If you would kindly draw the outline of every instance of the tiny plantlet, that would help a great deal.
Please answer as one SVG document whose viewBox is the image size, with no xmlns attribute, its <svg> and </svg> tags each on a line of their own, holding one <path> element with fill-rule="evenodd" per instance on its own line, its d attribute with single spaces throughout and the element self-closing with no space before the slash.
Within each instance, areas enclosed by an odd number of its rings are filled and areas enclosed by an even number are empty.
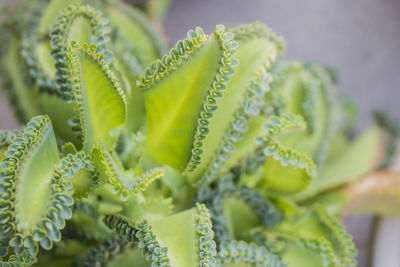
<svg viewBox="0 0 400 267">
<path fill-rule="evenodd" d="M 14 5 L 7 8 L 1 26 L 0 66 L 3 85 L 17 116 L 24 125 L 20 130 L 0 130 L 0 266 L 99 266 L 172 267 L 251 266 L 340 267 L 355 266 L 357 253 L 351 237 L 339 221 L 340 216 L 363 212 L 385 215 L 398 213 L 399 176 L 384 170 L 390 165 L 398 130 L 389 117 L 378 112 L 376 125 L 354 137 L 354 105 L 335 94 L 336 73 L 331 69 L 316 62 L 281 61 L 286 42 L 265 25 L 257 22 L 233 27 L 216 25 L 214 32 L 205 34 L 200 27 L 188 31 L 187 36 L 168 51 L 157 27 L 169 1 L 151 0 L 147 5 L 136 8 L 118 0 L 33 0 L 23 6 Z"/>
</svg>

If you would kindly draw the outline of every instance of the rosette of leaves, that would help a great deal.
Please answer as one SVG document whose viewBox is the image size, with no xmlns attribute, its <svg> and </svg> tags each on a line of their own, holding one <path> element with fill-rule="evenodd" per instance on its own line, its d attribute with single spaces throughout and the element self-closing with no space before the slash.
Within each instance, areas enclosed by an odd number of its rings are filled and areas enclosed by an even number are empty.
<svg viewBox="0 0 400 267">
<path fill-rule="evenodd" d="M 347 185 L 364 175 L 389 162 L 396 131 L 386 117 L 380 117 L 380 125 L 355 138 L 350 138 L 352 116 L 348 105 L 335 97 L 333 72 L 317 63 L 276 62 L 284 47 L 284 41 L 263 24 L 257 23 L 230 28 L 218 24 L 212 34 L 205 34 L 200 27 L 189 31 L 186 38 L 180 41 L 164 55 L 163 46 L 144 16 L 137 10 L 119 1 L 34 1 L 29 16 L 11 23 L 14 31 L 1 58 L 7 84 L 17 110 L 23 120 L 33 117 L 22 130 L 0 132 L 1 169 L 0 176 L 1 260 L 3 265 L 72 266 L 298 266 L 354 266 L 356 252 L 350 237 L 334 216 L 343 210 L 366 210 L 364 205 L 354 205 L 356 199 L 347 196 L 371 196 L 371 190 L 361 190 L 367 178 L 355 185 Z M 396 190 L 389 191 L 382 183 L 381 190 L 394 195 Z M 366 211 L 382 212 L 379 206 Z M 388 179 L 387 186 L 398 180 Z"/>
</svg>

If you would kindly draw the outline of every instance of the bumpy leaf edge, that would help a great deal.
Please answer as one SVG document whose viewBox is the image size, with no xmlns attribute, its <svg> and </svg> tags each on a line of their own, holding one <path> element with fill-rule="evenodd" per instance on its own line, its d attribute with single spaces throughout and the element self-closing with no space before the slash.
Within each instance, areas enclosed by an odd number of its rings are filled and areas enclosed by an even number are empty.
<svg viewBox="0 0 400 267">
<path fill-rule="evenodd" d="M 231 240 L 228 231 L 226 218 L 224 216 L 224 206 L 223 202 L 225 197 L 234 197 L 235 199 L 239 199 L 250 206 L 265 226 L 270 226 L 278 224 L 283 218 L 283 213 L 275 207 L 273 203 L 266 199 L 258 192 L 244 185 L 236 186 L 231 185 L 210 194 L 213 197 L 205 203 L 209 203 L 209 207 L 212 214 L 212 220 L 217 243 L 220 243 L 224 241 Z"/>
<path fill-rule="evenodd" d="M 128 199 L 130 192 L 136 193 L 143 192 L 155 181 L 163 176 L 164 176 L 164 168 L 158 167 L 151 169 L 135 179 L 134 183 L 130 185 L 125 184 L 121 175 L 124 175 L 125 170 L 119 168 L 109 152 L 107 150 L 104 145 L 97 145 L 92 149 L 92 153 L 98 151 L 100 155 L 100 163 L 105 172 L 106 181 L 100 181 L 100 183 L 105 182 L 112 186 L 112 193 L 115 195 L 119 195 L 121 200 L 125 201 Z"/>
<path fill-rule="evenodd" d="M 151 228 L 145 220 L 139 223 L 131 222 L 128 218 L 118 215 L 107 215 L 103 220 L 106 226 L 128 240 L 128 241 L 138 243 L 138 247 L 143 248 L 143 254 L 147 261 L 151 260 L 153 265 L 157 266 L 170 267 L 170 261 L 167 255 L 167 248 L 161 247 L 153 233 L 152 234 Z"/>
<path fill-rule="evenodd" d="M 248 243 L 244 241 L 239 241 L 234 240 L 230 241 L 226 241 L 222 242 L 219 248 L 218 257 L 218 263 L 220 267 L 225 266 L 230 263 L 246 263 L 251 264 L 257 267 L 285 267 L 286 265 L 282 263 L 280 259 L 275 255 L 273 253 L 269 252 L 267 248 L 263 246 L 257 245 L 253 243 Z"/>
<path fill-rule="evenodd" d="M 72 197 L 73 189 L 71 184 L 62 179 L 64 173 L 74 171 L 62 165 L 58 166 L 52 177 L 51 196 L 46 215 L 36 227 L 30 233 L 25 236 L 17 232 L 14 211 L 15 204 L 9 200 L 15 198 L 16 181 L 19 171 L 19 167 L 22 163 L 24 159 L 40 142 L 45 131 L 51 126 L 50 119 L 46 116 L 36 116 L 27 125 L 27 126 L 14 140 L 6 152 L 6 157 L 2 162 L 2 169 L 0 173 L 1 181 L 0 185 L 1 189 L 0 202 L 1 215 L 3 222 L 0 227 L 0 234 L 1 238 L 10 238 L 9 244 L 17 254 L 23 253 L 26 249 L 29 254 L 33 256 L 37 254 L 39 248 L 38 244 L 45 249 L 50 249 L 54 243 L 61 239 L 60 229 L 65 228 L 65 220 L 70 219 L 72 214 L 71 207 L 74 201 Z"/>
<path fill-rule="evenodd" d="M 175 70 L 187 60 L 203 46 L 206 40 L 207 36 L 200 27 L 196 27 L 195 31 L 191 30 L 187 33 L 188 38 L 177 42 L 174 48 L 170 49 L 169 53 L 163 56 L 162 58 L 155 61 L 148 67 L 145 70 L 139 77 L 137 81 L 137 87 L 142 89 L 147 90 L 152 87 L 155 83 L 165 77 L 173 71 Z"/>
<path fill-rule="evenodd" d="M 74 99 L 73 90 L 72 91 L 73 85 L 70 78 L 71 74 L 69 66 L 69 44 L 67 40 L 67 36 L 69 32 L 70 27 L 75 19 L 79 17 L 85 17 L 90 21 L 95 39 L 90 41 L 95 42 L 98 51 L 104 52 L 105 44 L 108 39 L 107 33 L 106 20 L 102 17 L 102 13 L 92 7 L 83 5 L 72 5 L 62 10 L 62 16 L 57 18 L 57 24 L 53 28 L 50 34 L 52 51 L 52 55 L 56 63 L 56 86 L 55 87 L 63 100 L 69 101 Z M 35 60 L 29 59 L 35 64 L 32 66 L 39 66 Z"/>
<path fill-rule="evenodd" d="M 217 104 L 216 106 L 217 99 L 223 98 L 223 92 L 226 88 L 226 84 L 231 79 L 228 77 L 234 74 L 234 68 L 239 62 L 232 57 L 239 44 L 234 40 L 234 34 L 225 30 L 225 26 L 221 25 L 217 25 L 215 31 L 215 35 L 219 42 L 221 50 L 221 57 L 218 68 L 218 71 L 214 79 L 211 83 L 211 85 L 205 98 L 203 101 L 203 106 L 200 112 L 196 127 L 196 132 L 194 138 L 191 156 L 184 172 L 185 173 L 194 171 L 201 162 L 201 155 L 203 151 L 201 148 L 203 144 L 202 142 L 210 132 L 208 127 L 213 112 L 217 110 Z"/>
<path fill-rule="evenodd" d="M 98 64 L 101 69 L 110 82 L 113 88 L 118 94 L 123 106 L 126 107 L 127 103 L 126 97 L 116 77 L 113 73 L 110 68 L 106 63 L 104 57 L 104 53 L 101 53 L 96 44 L 83 43 L 81 47 L 75 42 L 71 40 L 71 44 L 68 48 L 67 56 L 68 58 L 68 67 L 70 71 L 70 76 L 69 78 L 72 83 L 73 94 L 77 109 L 79 113 L 79 119 L 80 123 L 81 135 L 85 148 L 88 149 L 87 144 L 87 137 L 86 128 L 82 125 L 87 125 L 85 117 L 85 108 L 83 100 L 82 78 L 79 56 L 78 58 L 77 52 L 77 48 L 84 52 L 88 55 L 92 57 Z M 126 120 L 126 108 L 124 115 Z"/>
<path fill-rule="evenodd" d="M 297 115 L 289 114 L 284 114 L 280 116 L 271 116 L 269 122 L 264 125 L 267 136 L 262 138 L 258 138 L 257 142 L 260 146 L 267 157 L 272 157 L 276 160 L 279 161 L 282 166 L 286 166 L 289 164 L 295 168 L 299 168 L 305 170 L 308 176 L 307 175 L 308 182 L 315 177 L 317 173 L 315 164 L 312 159 L 305 155 L 291 148 L 288 148 L 282 145 L 276 138 L 278 136 L 284 131 L 288 129 L 295 128 L 300 129 L 305 128 L 305 123 L 302 117 Z"/>
</svg>

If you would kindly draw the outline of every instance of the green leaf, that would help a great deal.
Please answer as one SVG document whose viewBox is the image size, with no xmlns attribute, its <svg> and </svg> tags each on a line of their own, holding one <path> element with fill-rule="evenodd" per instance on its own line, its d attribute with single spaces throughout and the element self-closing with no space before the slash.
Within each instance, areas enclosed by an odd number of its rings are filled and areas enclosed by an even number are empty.
<svg viewBox="0 0 400 267">
<path fill-rule="evenodd" d="M 136 85 L 136 81 L 143 69 L 157 58 L 161 56 L 165 51 L 164 44 L 159 35 L 151 26 L 151 22 L 137 9 L 130 5 L 126 4 L 120 1 L 105 4 L 104 10 L 110 21 L 110 25 L 112 32 L 112 36 L 113 50 L 115 57 L 113 61 L 114 66 L 119 64 L 121 76 L 125 78 L 124 87 L 127 97 L 127 121 L 126 126 L 129 131 L 135 131 L 142 127 L 145 120 L 145 110 L 143 93 Z"/>
<path fill-rule="evenodd" d="M 89 45 L 85 43 L 81 46 L 75 45 L 69 47 L 69 62 L 72 75 L 71 79 L 74 85 L 74 92 L 75 102 L 78 108 L 82 130 L 84 148 L 88 152 L 96 143 L 104 143 L 107 148 L 112 148 L 114 145 L 118 136 L 118 129 L 124 125 L 126 117 L 126 103 L 125 96 L 120 87 L 119 83 L 109 68 L 105 63 L 102 55 L 98 53 L 96 45 L 93 44 Z"/>
<path fill-rule="evenodd" d="M 327 163 L 320 169 L 318 175 L 306 190 L 300 193 L 296 197 L 296 199 L 304 199 L 315 195 L 319 192 L 336 187 L 355 180 L 377 168 L 383 155 L 384 145 L 381 144 L 384 142 L 382 131 L 377 127 L 372 127 L 362 134 L 355 140 L 345 147 L 327 159 Z"/>
<path fill-rule="evenodd" d="M 219 165 L 212 159 L 221 158 L 225 158 L 223 148 L 225 142 L 232 147 L 232 143 L 240 139 L 241 132 L 245 132 L 246 120 L 254 111 L 249 110 L 256 108 L 256 104 L 246 95 L 256 93 L 257 87 L 261 87 L 261 93 L 267 90 L 269 79 L 264 76 L 269 67 L 275 60 L 281 48 L 279 44 L 280 40 L 264 25 L 257 23 L 237 27 L 230 32 L 222 32 L 220 37 L 226 54 L 230 56 L 233 62 L 238 62 L 233 74 L 227 77 L 227 81 L 224 85 L 224 89 L 221 97 L 215 98 L 215 109 L 207 120 L 206 128 L 207 132 L 204 134 L 198 130 L 193 144 L 194 151 L 190 161 L 185 171 L 191 183 L 199 183 L 199 179 L 209 165 Z M 207 112 L 200 113 L 200 118 L 209 113 Z M 201 127 L 201 120 L 198 120 L 198 127 Z M 224 159 L 218 164 L 223 166 Z M 233 42 L 229 43 L 232 38 Z M 210 135 L 206 136 L 209 131 Z"/>
<path fill-rule="evenodd" d="M 43 2 L 36 1 L 32 8 L 33 9 L 28 18 L 29 23 L 24 28 L 22 36 L 22 54 L 32 80 L 42 92 L 46 92 L 52 94 L 60 94 L 64 100 L 70 100 L 68 86 L 65 82 L 65 72 L 67 65 L 66 58 L 67 47 L 71 40 L 82 42 L 90 42 L 96 40 L 96 44 L 100 46 L 105 41 L 104 34 L 103 20 L 98 12 L 91 7 L 77 4 L 67 6 L 75 1 L 55 1 L 45 6 Z M 55 8 L 61 8 L 54 13 L 50 13 Z M 58 11 L 62 11 L 60 16 Z M 48 36 L 50 37 L 50 43 Z"/>
<path fill-rule="evenodd" d="M 27 126 L 32 127 L 33 122 L 37 121 L 42 124 L 40 128 L 33 133 L 36 139 L 32 144 L 31 150 L 22 158 L 18 177 L 16 179 L 18 189 L 15 193 L 15 216 L 17 228 L 24 234 L 29 233 L 38 224 L 45 214 L 48 203 L 48 199 L 51 195 L 51 180 L 54 169 L 56 165 L 59 161 L 59 157 L 55 137 L 48 118 L 43 117 L 41 122 L 40 118 L 36 117 Z M 11 149 L 15 146 L 11 145 L 6 153 L 10 156 L 15 155 Z M 29 134 L 30 129 L 26 128 L 22 135 Z M 16 145 L 23 140 L 17 139 L 14 144 Z"/>
<path fill-rule="evenodd" d="M 248 238 L 248 231 L 250 230 L 264 225 L 269 226 L 277 224 L 282 220 L 282 212 L 276 208 L 273 203 L 266 199 L 256 191 L 251 189 L 244 185 L 240 186 L 229 186 L 211 193 L 209 199 L 205 201 L 209 206 L 213 214 L 213 218 L 212 218 L 216 236 L 216 241 L 219 242 L 233 239 L 238 240 L 243 240 Z"/>
<path fill-rule="evenodd" d="M 290 129 L 302 129 L 305 125 L 304 120 L 299 115 L 295 116 L 291 114 L 286 114 L 279 117 L 273 115 L 270 119 L 270 122 L 265 125 L 265 129 L 267 133 L 267 137 L 262 138 L 258 141 L 260 144 L 264 154 L 266 157 L 266 161 L 263 165 L 264 173 L 264 178 L 259 186 L 270 193 L 289 194 L 296 192 L 302 189 L 310 183 L 311 179 L 315 177 L 316 173 L 316 167 L 313 161 L 307 156 L 293 149 L 283 146 L 277 138 L 284 131 Z"/>
<path fill-rule="evenodd" d="M 99 179 L 95 168 L 88 155 L 86 155 L 82 150 L 74 154 L 68 154 L 61 160 L 60 165 L 64 168 L 69 168 L 72 170 L 61 172 L 64 178 L 68 178 L 72 185 L 74 189 L 74 198 L 77 199 L 87 196 L 89 192 L 90 192 L 99 185 Z"/>
<path fill-rule="evenodd" d="M 71 119 L 76 119 L 78 116 L 71 103 L 66 103 L 62 100 L 71 100 L 71 96 L 72 90 L 71 85 L 68 81 L 66 72 L 68 68 L 67 59 L 67 47 L 71 39 L 83 42 L 90 42 L 93 38 L 100 47 L 105 41 L 103 20 L 98 12 L 91 7 L 76 4 L 67 6 L 78 1 L 52 1 L 47 5 L 39 0 L 32 4 L 32 11 L 28 18 L 28 22 L 22 34 L 22 54 L 24 59 L 25 67 L 29 70 L 30 84 L 35 84 L 40 93 L 35 97 L 37 104 L 36 104 L 41 113 L 48 114 L 54 123 L 54 128 L 56 135 L 66 141 L 72 141 L 77 147 L 81 147 L 78 138 L 79 130 L 74 127 L 70 127 L 69 123 Z M 57 7 L 61 9 L 54 12 Z M 61 15 L 58 13 L 62 9 Z"/>
<path fill-rule="evenodd" d="M 93 194 L 89 194 L 87 198 L 81 200 L 76 202 L 74 206 L 74 212 L 72 217 L 69 222 L 68 227 L 66 232 L 71 231 L 77 235 L 79 240 L 84 242 L 90 240 L 102 241 L 110 239 L 113 235 L 112 231 L 106 227 L 102 221 L 102 214 L 99 213 L 100 207 L 103 204 L 96 200 L 97 196 Z M 82 252 L 80 250 L 80 255 Z"/>
<path fill-rule="evenodd" d="M 78 122 L 78 127 L 74 122 L 78 120 L 73 118 L 78 118 L 78 114 L 74 108 L 73 103 L 68 103 L 62 100 L 56 95 L 52 95 L 44 93 L 39 96 L 39 102 L 42 112 L 48 115 L 51 119 L 53 123 L 54 130 L 58 138 L 62 139 L 64 141 L 70 141 L 80 149 L 82 145 L 80 136 L 81 132 Z"/>
<path fill-rule="evenodd" d="M 129 220 L 129 218 L 120 216 L 106 216 L 104 221 L 106 225 L 130 241 L 138 242 L 139 247 L 143 247 L 143 255 L 154 264 L 169 266 L 214 266 L 216 263 L 215 259 L 216 251 L 215 244 L 212 239 L 213 235 L 211 224 L 210 216 L 207 209 L 204 205 L 197 204 L 195 208 L 173 215 L 160 219 L 137 223 Z"/>
<path fill-rule="evenodd" d="M 61 236 L 60 231 L 65 225 L 65 220 L 70 218 L 72 213 L 71 208 L 73 201 L 72 197 L 73 190 L 72 185 L 63 179 L 66 173 L 73 173 L 74 169 L 69 166 L 58 165 L 60 161 L 55 136 L 49 118 L 45 116 L 38 116 L 33 118 L 9 146 L 6 153 L 6 157 L 2 162 L 2 166 L 0 174 L 1 180 L 0 186 L 1 190 L 0 200 L 2 224 L 0 228 L 0 237 L 10 239 L 9 244 L 17 254 L 27 250 L 30 255 L 34 256 L 38 253 L 39 244 L 46 249 L 50 249 L 53 243 L 60 240 Z"/>
<path fill-rule="evenodd" d="M 115 42 L 120 43 L 126 48 L 134 44 L 135 54 L 142 66 L 150 63 L 164 53 L 164 46 L 155 30 L 149 26 L 150 22 L 140 11 L 129 5 L 120 1 L 114 3 L 106 6 L 105 11 L 109 18 L 112 26 L 117 30 Z"/>
<path fill-rule="evenodd" d="M 135 221 L 160 219 L 169 215 L 171 215 L 174 207 L 173 204 L 173 199 L 171 198 L 157 197 L 147 196 L 143 199 L 130 197 L 123 205 L 123 209 L 120 214 L 128 217 Z"/>
<path fill-rule="evenodd" d="M 189 38 L 177 43 L 176 48 L 171 49 L 170 54 L 152 64 L 139 79 L 138 86 L 151 87 L 144 91 L 147 116 L 147 152 L 158 161 L 166 163 L 178 170 L 183 169 L 189 159 L 197 120 L 203 104 L 203 100 L 215 76 L 215 71 L 218 67 L 218 62 L 221 57 L 218 39 L 215 35 L 211 36 L 206 40 L 201 28 L 197 28 L 195 34 L 192 30 L 188 34 Z M 199 65 L 207 66 L 199 69 Z"/>
<path fill-rule="evenodd" d="M 10 100 L 14 107 L 16 114 L 20 120 L 24 121 L 30 118 L 39 114 L 39 110 L 37 102 L 37 93 L 32 90 L 25 79 L 21 79 L 21 74 L 25 72 L 22 63 L 22 58 L 20 54 L 20 41 L 14 36 L 10 41 L 8 47 L 7 54 L 2 60 L 2 64 L 8 67 L 5 70 L 5 75 L 1 75 L 7 80 L 5 82 L 9 81 L 9 86 L 6 87 Z"/>
<path fill-rule="evenodd" d="M 229 242 L 223 242 L 219 249 L 218 255 L 218 259 L 222 266 L 239 267 L 261 266 L 276 267 L 282 267 L 287 266 L 281 262 L 279 258 L 268 250 L 266 247 L 257 245 L 253 243 L 247 243 L 243 241 L 231 241 Z"/>
<path fill-rule="evenodd" d="M 41 33 L 47 33 L 50 27 L 55 23 L 57 18 L 59 15 L 60 11 L 67 7 L 71 5 L 83 3 L 83 0 L 63 0 L 61 1 L 53 1 L 49 2 L 46 6 L 41 6 L 41 8 L 44 8 L 40 17 L 40 21 L 38 25 L 38 31 Z M 40 5 L 40 1 L 35 1 L 35 5 Z"/>
<path fill-rule="evenodd" d="M 316 161 L 317 165 L 321 165 L 325 157 L 326 151 L 334 131 L 335 117 L 334 106 L 335 108 L 334 91 L 334 87 L 325 69 L 321 66 L 315 63 L 304 66 L 297 62 L 287 62 L 279 65 L 275 70 L 276 80 L 272 86 L 272 90 L 278 92 L 281 105 L 279 114 L 290 113 L 302 116 L 306 123 L 306 131 L 297 132 L 293 132 L 280 138 L 281 143 L 309 156 Z"/>
<path fill-rule="evenodd" d="M 139 78 L 138 85 L 149 89 L 144 91 L 146 104 L 148 133 L 147 151 L 156 161 L 166 163 L 178 170 L 184 172 L 192 183 L 196 183 L 217 154 L 219 146 L 223 147 L 223 142 L 229 131 L 229 125 L 235 122 L 235 114 L 246 113 L 237 109 L 240 104 L 247 106 L 248 102 L 241 103 L 246 93 L 251 94 L 251 80 L 266 68 L 275 58 L 279 50 L 276 37 L 260 23 L 248 26 L 244 26 L 237 29 L 239 48 L 233 33 L 226 31 L 222 25 L 218 25 L 214 34 L 205 40 L 200 29 L 188 32 L 188 38 L 177 43 L 176 48 L 172 49 L 169 56 L 165 56 L 151 65 Z M 211 131 L 214 138 L 207 138 Z M 235 74 L 238 68 L 242 71 Z M 237 66 L 238 58 L 241 63 Z"/>
<path fill-rule="evenodd" d="M 143 173 L 137 174 L 134 169 L 126 171 L 118 160 L 118 158 L 114 156 L 108 151 L 104 145 L 96 145 L 91 152 L 91 159 L 99 173 L 100 183 L 103 184 L 107 184 L 111 189 L 112 195 L 119 195 L 122 201 L 126 201 L 128 198 L 130 193 L 137 193 L 146 191 L 147 187 L 151 185 L 156 180 L 160 178 L 164 175 L 164 168 L 155 168 Z"/>
<path fill-rule="evenodd" d="M 345 229 L 335 218 L 331 216 L 319 205 L 315 205 L 312 209 L 297 212 L 288 217 L 283 223 L 274 227 L 266 229 L 266 236 L 270 238 L 278 239 L 283 241 L 281 254 L 283 261 L 290 265 L 303 266 L 322 266 L 326 267 L 343 266 L 355 266 L 356 262 L 355 257 L 357 253 L 351 236 L 347 234 Z"/>
<path fill-rule="evenodd" d="M 18 136 L 19 132 L 18 130 L 0 130 L 0 160 L 2 160 L 6 157 L 5 153 L 6 153 L 8 147 L 17 136 Z"/>
</svg>

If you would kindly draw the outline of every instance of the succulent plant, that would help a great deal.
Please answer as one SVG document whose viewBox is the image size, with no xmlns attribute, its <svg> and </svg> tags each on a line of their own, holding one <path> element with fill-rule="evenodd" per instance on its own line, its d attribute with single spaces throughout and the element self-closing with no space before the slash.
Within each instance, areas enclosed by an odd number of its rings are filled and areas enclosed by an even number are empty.
<svg viewBox="0 0 400 267">
<path fill-rule="evenodd" d="M 394 200 L 373 201 L 377 206 L 365 201 L 379 189 L 386 194 L 394 195 L 399 191 L 389 186 L 398 182 L 397 177 L 385 178 L 389 183 L 373 188 L 362 186 L 377 177 L 373 171 L 390 165 L 397 129 L 387 116 L 378 113 L 378 124 L 354 139 L 351 134 L 354 125 L 353 106 L 335 95 L 335 71 L 318 63 L 281 62 L 277 58 L 283 53 L 285 41 L 265 25 L 256 23 L 229 28 L 218 24 L 213 33 L 205 34 L 200 27 L 188 31 L 187 36 L 167 52 L 162 38 L 141 10 L 116 0 L 48 0 L 30 1 L 22 15 L 18 6 L 11 7 L 2 25 L 1 69 L 4 85 L 18 117 L 26 126 L 18 130 L 0 131 L 0 214 L 1 266 L 8 266 L 272 266 L 355 266 L 356 251 L 352 239 L 338 220 L 338 216 L 360 211 L 385 214 L 396 212 Z M 166 1 L 150 1 L 150 17 L 161 17 Z"/>
</svg>

